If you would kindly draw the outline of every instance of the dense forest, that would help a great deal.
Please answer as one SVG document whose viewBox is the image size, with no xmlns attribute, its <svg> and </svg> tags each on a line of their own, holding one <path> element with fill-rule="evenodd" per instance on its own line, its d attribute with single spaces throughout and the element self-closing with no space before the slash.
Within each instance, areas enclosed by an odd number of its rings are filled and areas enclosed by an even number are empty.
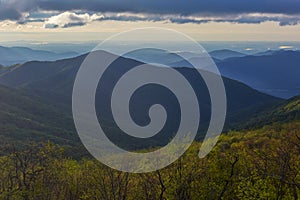
<svg viewBox="0 0 300 200">
<path fill-rule="evenodd" d="M 177 161 L 165 169 L 150 173 L 142 174 L 133 174 L 116 171 L 105 166 L 96 160 L 88 157 L 76 159 L 65 153 L 64 148 L 52 143 L 33 144 L 21 150 L 9 146 L 3 147 L 8 154 L 4 155 L 0 158 L 0 199 L 83 199 L 181 199 L 293 199 L 298 200 L 300 196 L 300 123 L 298 120 L 293 122 L 283 123 L 275 123 L 255 130 L 241 131 L 232 131 L 222 135 L 217 145 L 209 155 L 201 160 L 197 155 L 201 142 L 195 142 L 187 152 Z"/>
</svg>

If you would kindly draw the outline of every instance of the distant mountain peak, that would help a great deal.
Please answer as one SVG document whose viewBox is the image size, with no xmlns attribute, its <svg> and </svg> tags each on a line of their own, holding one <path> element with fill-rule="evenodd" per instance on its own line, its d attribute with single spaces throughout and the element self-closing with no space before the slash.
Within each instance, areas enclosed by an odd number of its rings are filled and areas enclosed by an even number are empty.
<svg viewBox="0 0 300 200">
<path fill-rule="evenodd" d="M 237 57 L 242 57 L 248 55 L 240 52 L 227 49 L 222 49 L 220 50 L 215 50 L 208 53 L 213 57 L 217 59 L 223 60 L 228 58 Z"/>
</svg>

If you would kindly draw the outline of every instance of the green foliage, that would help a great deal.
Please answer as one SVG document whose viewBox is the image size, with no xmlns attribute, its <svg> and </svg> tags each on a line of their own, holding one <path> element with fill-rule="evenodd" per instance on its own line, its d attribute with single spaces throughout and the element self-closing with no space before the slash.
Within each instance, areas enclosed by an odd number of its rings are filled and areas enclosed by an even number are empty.
<svg viewBox="0 0 300 200">
<path fill-rule="evenodd" d="M 194 143 L 188 151 L 177 161 L 165 169 L 150 173 L 142 174 L 132 174 L 115 171 L 92 159 L 83 158 L 78 161 L 64 156 L 62 147 L 49 143 L 34 145 L 24 149 L 9 149 L 10 154 L 0 157 L 0 199 L 53 199 L 57 200 L 64 199 L 176 199 L 201 199 L 279 199 L 300 199 L 300 122 L 283 124 L 276 124 L 255 130 L 242 132 L 231 132 L 221 136 L 217 145 L 209 155 L 203 159 L 199 159 L 197 156 L 201 143 Z"/>
</svg>

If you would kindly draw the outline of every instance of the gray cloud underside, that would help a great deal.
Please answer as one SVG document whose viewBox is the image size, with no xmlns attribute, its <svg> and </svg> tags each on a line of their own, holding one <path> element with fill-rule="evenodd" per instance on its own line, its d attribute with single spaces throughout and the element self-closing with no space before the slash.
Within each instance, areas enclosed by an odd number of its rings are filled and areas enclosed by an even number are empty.
<svg viewBox="0 0 300 200">
<path fill-rule="evenodd" d="M 17 20 L 22 18 L 24 13 L 29 12 L 32 10 L 37 9 L 37 0 L 0 0 L 0 20 L 4 20 L 6 19 L 13 20 Z"/>
<path fill-rule="evenodd" d="M 150 21 L 155 22 L 159 21 L 166 22 L 181 24 L 189 23 L 200 24 L 212 22 L 222 22 L 239 23 L 258 24 L 263 22 L 270 21 L 278 22 L 281 26 L 290 25 L 297 25 L 300 21 L 300 16 L 279 15 L 251 14 L 243 14 L 234 16 L 232 15 L 219 18 L 209 18 L 184 16 L 170 15 L 163 15 L 145 14 L 141 15 L 130 13 L 114 14 L 116 13 L 100 14 L 92 14 L 84 13 L 78 14 L 71 12 L 66 12 L 50 17 L 45 23 L 45 28 L 66 28 L 74 26 L 81 26 L 85 25 L 94 21 L 105 21 L 109 20 L 120 21 Z"/>
<path fill-rule="evenodd" d="M 41 11 L 57 11 L 61 12 L 77 10 L 89 13 L 115 13 L 115 15 L 106 16 L 99 20 L 139 21 L 137 20 L 150 21 L 167 21 L 180 24 L 187 23 L 205 23 L 213 21 L 218 22 L 247 23 L 259 23 L 267 21 L 275 21 L 280 23 L 280 25 L 293 25 L 298 24 L 300 12 L 300 0 L 211 0 L 191 0 L 187 1 L 181 0 L 0 0 L 0 20 L 8 19 L 18 21 L 23 24 L 30 21 L 24 17 L 24 13 L 29 13 Z M 246 13 L 267 13 L 288 15 L 289 16 L 279 17 L 258 16 L 236 17 L 238 15 L 248 14 Z M 148 18 L 132 16 L 117 16 L 119 12 L 136 13 L 144 13 Z M 217 17 L 217 19 L 197 19 L 192 17 L 195 16 Z M 65 27 L 84 25 L 87 23 L 77 22 L 73 22 Z M 36 20 L 31 18 L 30 20 Z"/>
</svg>

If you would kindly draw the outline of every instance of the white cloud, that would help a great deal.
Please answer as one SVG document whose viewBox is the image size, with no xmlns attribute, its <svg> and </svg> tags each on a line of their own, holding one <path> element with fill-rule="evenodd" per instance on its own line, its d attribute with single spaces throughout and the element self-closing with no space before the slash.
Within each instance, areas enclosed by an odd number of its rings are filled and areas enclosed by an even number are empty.
<svg viewBox="0 0 300 200">
<path fill-rule="evenodd" d="M 295 46 L 283 45 L 278 47 L 280 49 L 293 49 L 294 47 Z"/>
<path fill-rule="evenodd" d="M 75 26 L 80 26 L 85 25 L 89 23 L 94 21 L 99 20 L 105 16 L 101 15 L 93 14 L 91 15 L 87 13 L 82 14 L 78 14 L 71 12 L 67 11 L 58 15 L 50 17 L 45 23 L 44 26 L 46 28 L 65 28 Z"/>
</svg>

